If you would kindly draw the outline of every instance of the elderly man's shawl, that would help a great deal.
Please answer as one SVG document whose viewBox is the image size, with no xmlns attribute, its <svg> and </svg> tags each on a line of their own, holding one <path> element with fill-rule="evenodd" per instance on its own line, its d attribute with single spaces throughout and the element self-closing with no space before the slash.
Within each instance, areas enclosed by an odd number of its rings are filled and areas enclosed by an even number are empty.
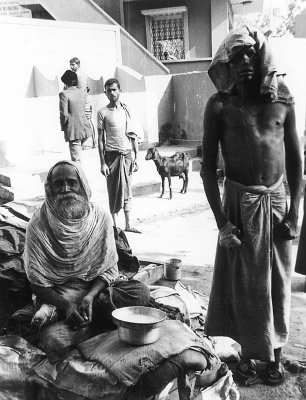
<svg viewBox="0 0 306 400">
<path fill-rule="evenodd" d="M 268 95 L 272 102 L 282 102 L 290 104 L 294 101 L 287 88 L 282 82 L 282 78 L 278 76 L 276 66 L 274 62 L 270 47 L 264 35 L 260 32 L 245 25 L 231 32 L 224 40 L 217 51 L 208 70 L 208 73 L 216 88 L 220 92 L 230 94 L 234 86 L 234 83 L 227 65 L 233 58 L 243 47 L 254 46 L 260 58 L 261 81 L 260 92 L 263 95 Z"/>
<path fill-rule="evenodd" d="M 117 278 L 118 274 L 117 263 L 117 254 L 115 244 L 111 217 L 94 204 L 89 202 L 90 207 L 87 215 L 81 219 L 75 220 L 68 220 L 60 217 L 52 207 L 49 201 L 50 195 L 50 181 L 51 173 L 55 166 L 65 162 L 75 168 L 88 200 L 91 194 L 88 183 L 79 165 L 69 161 L 56 164 L 49 172 L 45 185 L 46 199 L 42 207 L 33 216 L 29 223 L 26 236 L 25 256 L 26 260 L 25 267 L 29 281 L 33 284 L 46 287 L 51 287 L 58 284 L 62 284 L 71 279 L 76 278 L 86 281 L 91 281 L 99 276 L 109 283 Z"/>
</svg>

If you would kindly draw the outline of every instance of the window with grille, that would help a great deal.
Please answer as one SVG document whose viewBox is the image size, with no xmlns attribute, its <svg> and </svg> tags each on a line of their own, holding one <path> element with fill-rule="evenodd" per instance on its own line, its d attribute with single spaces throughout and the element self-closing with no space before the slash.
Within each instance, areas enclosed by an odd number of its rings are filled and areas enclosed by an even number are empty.
<svg viewBox="0 0 306 400">
<path fill-rule="evenodd" d="M 154 56 L 160 60 L 178 60 L 185 59 L 189 49 L 188 36 L 188 32 L 187 7 L 175 7 L 173 8 L 150 10 L 143 10 L 142 12 L 146 17 L 146 23 L 147 41 L 148 49 L 152 52 Z"/>
</svg>

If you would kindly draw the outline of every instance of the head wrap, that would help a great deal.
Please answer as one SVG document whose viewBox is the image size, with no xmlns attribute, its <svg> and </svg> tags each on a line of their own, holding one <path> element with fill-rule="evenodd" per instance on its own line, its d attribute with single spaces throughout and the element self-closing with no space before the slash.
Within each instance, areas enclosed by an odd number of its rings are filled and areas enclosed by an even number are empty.
<svg viewBox="0 0 306 400">
<path fill-rule="evenodd" d="M 73 167 L 77 174 L 82 188 L 85 194 L 88 201 L 90 200 L 91 194 L 91 190 L 88 181 L 84 172 L 79 162 L 75 162 L 67 160 L 63 160 L 56 163 L 49 171 L 44 185 L 45 189 L 45 192 L 47 201 L 49 201 L 50 197 L 52 194 L 51 186 L 51 182 L 52 174 L 55 168 L 61 165 L 65 165 L 65 164 L 69 165 Z"/>
<path fill-rule="evenodd" d="M 52 172 L 56 166 L 64 164 L 70 165 L 75 169 L 88 201 L 91 193 L 86 177 L 79 163 L 68 161 L 60 161 L 53 166 L 48 173 L 45 185 L 46 199 L 42 207 L 33 216 L 29 223 L 26 234 L 25 257 L 25 269 L 30 282 L 39 286 L 49 287 L 66 282 L 71 279 L 76 278 L 86 281 L 91 281 L 97 277 L 101 277 L 109 283 L 118 277 L 117 256 L 111 217 L 94 204 L 89 201 L 89 211 L 81 219 L 66 219 L 59 215 L 50 203 Z"/>
<path fill-rule="evenodd" d="M 293 101 L 291 94 L 283 82 L 282 78 L 277 74 L 277 70 L 269 44 L 265 36 L 254 28 L 245 25 L 229 33 L 221 44 L 215 55 L 209 68 L 208 73 L 216 88 L 220 92 L 230 94 L 234 87 L 234 82 L 227 64 L 231 61 L 236 54 L 244 47 L 254 46 L 255 49 L 260 59 L 260 69 L 261 75 L 260 94 L 268 96 L 273 103 L 277 101 L 291 104 Z"/>
</svg>

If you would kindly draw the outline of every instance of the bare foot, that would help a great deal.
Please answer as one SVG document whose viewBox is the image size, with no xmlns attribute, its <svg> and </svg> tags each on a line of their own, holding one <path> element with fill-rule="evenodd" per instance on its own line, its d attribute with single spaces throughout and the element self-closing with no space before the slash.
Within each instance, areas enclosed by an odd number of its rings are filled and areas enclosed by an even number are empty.
<svg viewBox="0 0 306 400">
<path fill-rule="evenodd" d="M 126 227 L 125 230 L 127 232 L 129 232 L 141 234 L 142 232 L 136 229 L 137 228 L 130 227 Z"/>
</svg>

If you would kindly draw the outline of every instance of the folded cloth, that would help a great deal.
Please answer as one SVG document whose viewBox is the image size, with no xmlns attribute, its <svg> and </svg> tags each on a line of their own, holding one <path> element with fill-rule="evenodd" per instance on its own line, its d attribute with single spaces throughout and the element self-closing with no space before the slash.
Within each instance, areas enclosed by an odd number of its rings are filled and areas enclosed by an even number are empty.
<svg viewBox="0 0 306 400">
<path fill-rule="evenodd" d="M 39 350 L 22 338 L 14 335 L 0 336 L 0 396 L 1 400 L 6 399 L 15 400 L 29 398 L 30 393 L 28 381 L 33 373 L 33 369 L 39 362 L 45 358 L 45 355 Z"/>
<path fill-rule="evenodd" d="M 24 249 L 25 238 L 25 234 L 18 229 L 7 225 L 0 228 L 0 254 L 9 256 L 14 255 L 18 255 L 22 253 Z"/>
<path fill-rule="evenodd" d="M 223 41 L 217 51 L 208 69 L 208 73 L 218 92 L 231 93 L 234 87 L 235 83 L 229 69 L 228 64 L 240 50 L 244 47 L 254 46 L 255 49 L 260 58 L 260 69 L 261 75 L 260 94 L 268 96 L 271 102 L 282 102 L 291 105 L 294 101 L 288 89 L 279 75 L 284 75 L 284 73 L 278 73 L 269 44 L 264 35 L 255 28 L 245 25 L 231 32 Z"/>
<path fill-rule="evenodd" d="M 208 347 L 187 325 L 175 320 L 166 320 L 160 326 L 160 337 L 158 341 L 154 343 L 137 347 L 120 341 L 117 331 L 105 333 L 88 340 L 78 345 L 79 352 L 88 360 L 100 362 L 106 368 L 122 383 L 128 386 L 135 385 L 142 375 L 154 369 L 164 360 L 170 357 L 178 354 L 191 347 L 199 347 L 210 357 L 212 354 Z"/>
<path fill-rule="evenodd" d="M 91 400 L 121 400 L 125 399 L 125 394 L 127 390 L 126 386 L 118 382 L 115 377 L 110 374 L 101 364 L 84 360 L 77 349 L 74 349 L 63 359 L 53 363 L 47 358 L 33 367 L 34 375 L 33 380 L 38 383 L 43 390 L 40 391 L 40 399 Z"/>
</svg>

